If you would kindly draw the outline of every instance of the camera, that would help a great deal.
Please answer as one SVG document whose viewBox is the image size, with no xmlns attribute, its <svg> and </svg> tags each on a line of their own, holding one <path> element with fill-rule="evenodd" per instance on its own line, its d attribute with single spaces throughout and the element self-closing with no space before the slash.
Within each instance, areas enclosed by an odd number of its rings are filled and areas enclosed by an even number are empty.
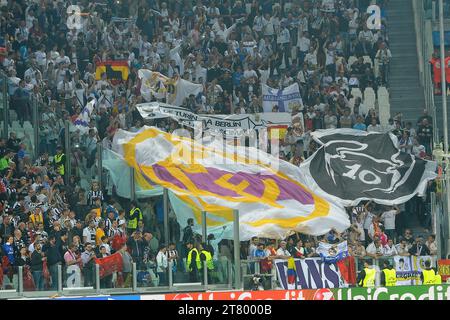
<svg viewBox="0 0 450 320">
<path fill-rule="evenodd" d="M 264 289 L 262 276 L 258 274 L 255 274 L 251 279 L 251 290 L 254 291 L 263 291 Z"/>
</svg>

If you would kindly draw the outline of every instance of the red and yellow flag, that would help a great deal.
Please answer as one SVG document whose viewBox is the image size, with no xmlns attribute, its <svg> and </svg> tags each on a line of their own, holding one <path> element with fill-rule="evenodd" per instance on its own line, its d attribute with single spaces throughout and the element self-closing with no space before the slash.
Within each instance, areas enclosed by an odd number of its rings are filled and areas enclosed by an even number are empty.
<svg viewBox="0 0 450 320">
<path fill-rule="evenodd" d="M 96 64 L 96 74 L 95 79 L 100 80 L 103 73 L 106 73 L 107 79 L 117 81 L 127 81 L 129 74 L 129 68 L 127 60 L 109 60 L 101 62 Z"/>
</svg>

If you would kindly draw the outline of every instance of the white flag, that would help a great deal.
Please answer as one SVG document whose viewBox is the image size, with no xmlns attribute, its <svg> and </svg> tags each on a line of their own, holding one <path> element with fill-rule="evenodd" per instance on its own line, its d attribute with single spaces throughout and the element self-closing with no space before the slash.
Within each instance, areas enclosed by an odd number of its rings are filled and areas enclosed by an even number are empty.
<svg viewBox="0 0 450 320">
<path fill-rule="evenodd" d="M 268 86 L 264 84 L 262 86 L 263 102 L 263 106 L 264 112 L 271 112 L 276 105 L 278 108 L 278 112 L 291 112 L 294 110 L 303 110 L 303 104 L 299 88 L 298 83 L 296 83 L 284 89 L 275 89 Z"/>
</svg>

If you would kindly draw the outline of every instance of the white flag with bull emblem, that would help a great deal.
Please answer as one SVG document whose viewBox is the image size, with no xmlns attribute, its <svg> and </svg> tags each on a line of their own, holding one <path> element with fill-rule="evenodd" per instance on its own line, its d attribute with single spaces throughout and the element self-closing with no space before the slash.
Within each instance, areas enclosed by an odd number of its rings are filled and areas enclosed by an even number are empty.
<svg viewBox="0 0 450 320">
<path fill-rule="evenodd" d="M 364 200 L 372 200 L 380 204 L 389 205 L 403 204 L 417 194 L 421 195 L 425 193 L 428 181 L 437 178 L 436 170 L 437 166 L 435 162 L 419 159 L 410 154 L 399 151 L 397 137 L 391 133 L 380 134 L 350 129 L 333 129 L 331 130 L 319 130 L 311 134 L 313 139 L 319 144 L 319 148 L 312 156 L 302 163 L 301 168 L 309 187 L 314 191 L 327 193 L 345 206 L 353 206 Z"/>
</svg>

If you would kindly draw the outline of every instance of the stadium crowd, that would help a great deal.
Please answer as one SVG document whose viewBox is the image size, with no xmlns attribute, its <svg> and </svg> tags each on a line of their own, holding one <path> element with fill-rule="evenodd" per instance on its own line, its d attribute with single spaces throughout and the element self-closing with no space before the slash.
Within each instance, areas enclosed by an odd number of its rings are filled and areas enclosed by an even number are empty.
<svg viewBox="0 0 450 320">
<path fill-rule="evenodd" d="M 158 0 L 80 1 L 82 23 L 79 29 L 68 27 L 69 2 L 59 1 L 11 0 L 1 7 L 0 27 L 1 67 L 8 77 L 9 104 L 21 126 L 31 121 L 34 102 L 39 105 L 39 158 L 33 159 L 29 137 L 10 132 L 9 139 L 0 139 L 0 196 L 2 201 L 0 229 L 3 287 L 17 287 L 18 266 L 28 266 L 37 290 L 57 289 L 58 265 L 63 266 L 63 278 L 67 266 L 79 265 L 85 286 L 94 285 L 94 257 L 101 258 L 120 250 L 124 263 L 122 280 L 117 276 L 101 279 L 104 287 L 130 285 L 131 262 L 135 262 L 139 270 L 152 270 L 153 277 L 158 275 L 159 285 L 167 285 L 167 272 L 170 260 L 174 271 L 189 271 L 191 281 L 202 279 L 197 273 L 203 266 L 199 261 L 203 259 L 211 270 L 218 266 L 212 262 L 224 257 L 233 260 L 231 240 L 214 241 L 213 235 L 204 244 L 192 230 L 193 220 L 182 231 L 176 217 L 170 220 L 171 242 L 164 244 L 159 202 L 136 203 L 107 192 L 93 179 L 89 191 L 80 185 L 81 171 L 93 177 L 98 143 L 109 149 L 117 128 L 136 131 L 145 124 L 156 125 L 170 133 L 179 126 L 174 120 L 144 121 L 135 106 L 143 101 L 137 71 L 144 68 L 204 85 L 204 94 L 187 98 L 182 105 L 194 112 L 224 114 L 262 112 L 261 83 L 274 88 L 286 87 L 295 82 L 299 82 L 303 103 L 304 124 L 292 123 L 283 141 L 280 157 L 297 165 L 315 151 L 308 132 L 324 128 L 352 128 L 370 131 L 391 131 L 398 136 L 400 149 L 422 158 L 431 156 L 432 121 L 426 113 L 415 123 L 403 123 L 400 113 L 388 121 L 390 126 L 381 128 L 376 110 L 367 110 L 360 98 L 350 105 L 351 89 L 387 86 L 390 54 L 387 20 L 383 19 L 381 30 L 369 30 L 366 25 L 368 0 L 277 1 L 191 0 L 162 1 Z M 333 243 L 348 240 L 351 254 L 361 257 L 436 254 L 436 245 L 432 236 L 426 240 L 415 238 L 408 228 L 408 215 L 418 214 L 423 226 L 429 228 L 431 220 L 427 198 L 417 197 L 399 208 L 388 208 L 371 203 L 348 209 L 354 225 L 342 234 L 332 231 L 320 238 L 297 234 L 279 243 L 255 238 L 248 244 L 242 244 L 241 255 L 243 259 L 262 258 L 265 262 L 262 270 L 270 270 L 271 264 L 269 257 L 313 257 L 319 240 Z M 98 100 L 87 133 L 69 133 L 73 150 L 65 150 L 64 120 L 75 121 L 91 98 Z M 127 81 L 111 82 L 106 71 L 96 81 L 96 64 L 107 60 L 128 60 L 130 72 Z M 66 157 L 70 157 L 74 175 L 67 177 Z M 380 64 L 381 75 L 376 79 L 372 65 Z M 351 55 L 359 58 L 351 66 L 347 63 Z M 384 10 L 387 0 L 375 2 Z M 364 62 L 363 56 L 369 56 L 373 64 Z"/>
</svg>

